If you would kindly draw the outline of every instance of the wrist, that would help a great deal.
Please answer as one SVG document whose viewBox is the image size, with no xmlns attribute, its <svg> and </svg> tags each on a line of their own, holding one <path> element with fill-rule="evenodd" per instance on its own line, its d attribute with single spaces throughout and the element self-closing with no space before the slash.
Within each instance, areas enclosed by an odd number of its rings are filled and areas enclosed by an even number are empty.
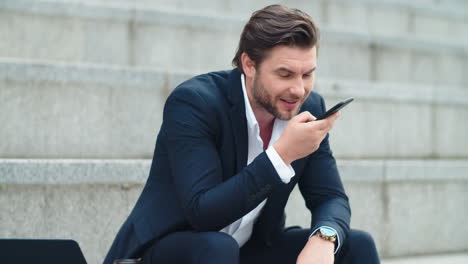
<svg viewBox="0 0 468 264">
<path fill-rule="evenodd" d="M 276 151 L 280 157 L 284 162 L 286 164 L 291 164 L 294 159 L 290 158 L 288 154 L 289 154 L 286 147 L 284 146 L 283 145 L 279 139 L 277 142 L 275 142 L 273 146 Z"/>
<path fill-rule="evenodd" d="M 327 240 L 326 240 L 322 238 L 317 234 L 314 234 L 309 240 L 311 244 L 317 245 L 321 245 L 321 247 L 325 248 L 330 249 L 330 251 L 334 252 L 335 247 L 335 243 L 331 241 Z"/>
<path fill-rule="evenodd" d="M 316 235 L 324 240 L 329 241 L 333 243 L 336 243 L 337 238 L 337 234 L 336 230 L 330 227 L 326 226 L 321 226 L 317 231 Z"/>
</svg>

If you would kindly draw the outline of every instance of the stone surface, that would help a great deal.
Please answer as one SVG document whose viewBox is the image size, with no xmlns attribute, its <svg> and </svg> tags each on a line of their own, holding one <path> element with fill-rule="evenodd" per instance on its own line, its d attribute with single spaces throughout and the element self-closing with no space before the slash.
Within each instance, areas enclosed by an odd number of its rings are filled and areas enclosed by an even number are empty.
<svg viewBox="0 0 468 264">
<path fill-rule="evenodd" d="M 0 196 L 0 205 L 2 209 L 0 213 L 0 238 L 12 238 L 73 239 L 78 242 L 88 263 L 102 263 L 105 254 L 109 248 L 118 230 L 133 206 L 141 191 L 141 185 L 93 185 L 89 184 L 77 185 L 25 185 L 1 185 Z"/>
<path fill-rule="evenodd" d="M 386 257 L 391 256 L 417 255 L 426 254 L 466 251 L 468 247 L 467 232 L 463 226 L 463 222 L 466 217 L 466 212 L 462 209 L 467 201 L 468 176 L 468 165 L 466 161 L 364 161 L 338 160 L 341 175 L 350 200 L 352 215 L 351 227 L 368 231 L 373 235 L 381 255 Z M 297 188 L 291 197 L 286 211 L 288 216 L 287 221 L 288 225 L 299 225 L 305 227 L 310 226 L 310 216 L 303 204 L 304 203 Z M 432 232 L 427 230 L 439 230 Z M 407 235 L 402 236 L 402 232 Z M 439 234 L 444 231 L 444 235 Z"/>
<path fill-rule="evenodd" d="M 364 32 L 368 32 L 369 22 L 368 11 L 368 7 L 366 4 L 357 2 L 330 1 L 329 1 L 327 8 L 328 14 L 328 19 L 327 24 L 331 27 L 337 28 L 342 27 L 352 28 L 356 30 Z"/>
<path fill-rule="evenodd" d="M 411 52 L 408 50 L 403 50 L 392 48 L 382 48 L 378 47 L 375 58 L 375 79 L 384 82 L 410 82 L 412 69 L 411 68 Z M 391 66 L 398 64 L 398 67 Z"/>
<path fill-rule="evenodd" d="M 100 263 L 118 229 L 132 208 L 141 191 L 149 170 L 150 160 L 7 160 L 0 160 L 0 206 L 5 209 L 0 212 L 0 237 L 11 238 L 72 238 L 79 242 L 89 263 Z M 468 213 L 462 209 L 467 202 L 468 180 L 468 162 L 464 161 L 402 161 L 338 160 L 339 169 L 350 200 L 353 213 L 351 227 L 368 231 L 372 233 L 382 256 L 398 256 L 468 250 L 468 242 L 465 235 L 468 231 L 462 224 Z M 286 208 L 288 225 L 299 225 L 307 228 L 310 224 L 310 216 L 298 191 L 294 190 Z M 401 232 L 405 232 L 408 236 L 400 236 Z M 438 230 L 431 233 L 427 230 Z"/>
<path fill-rule="evenodd" d="M 467 134 L 468 128 L 468 107 L 464 106 L 459 106 L 437 105 L 434 110 L 434 118 L 436 122 L 434 124 L 434 129 L 436 132 L 436 136 L 434 141 L 437 155 L 445 157 L 451 157 L 458 158 L 466 156 L 468 152 L 468 138 Z M 456 129 L 452 129 L 451 126 L 456 125 L 459 127 Z"/>
<path fill-rule="evenodd" d="M 7 57 L 32 58 L 39 59 L 49 59 L 67 61 L 81 61 L 101 63 L 129 65 L 131 53 L 129 43 L 131 40 L 126 22 L 118 21 L 94 19 L 85 19 L 69 16 L 49 16 L 36 13 L 16 13 L 0 9 L 0 32 L 9 41 L 1 41 L 0 44 L 1 51 L 0 56 Z M 48 34 L 43 34 L 46 28 Z"/>
<path fill-rule="evenodd" d="M 446 32 L 450 32 L 451 26 L 450 21 L 446 18 L 440 16 L 434 15 L 423 15 L 425 16 L 419 15 L 421 16 L 414 16 L 412 23 L 413 29 L 416 34 L 417 35 L 431 37 L 436 37 L 445 34 Z"/>
<path fill-rule="evenodd" d="M 164 101 L 161 97 L 157 89 L 146 87 L 136 89 L 132 87 L 115 87 L 45 84 L 35 85 L 31 83 L 24 85 L 3 83 L 0 100 L 7 101 L 1 108 L 7 110 L 0 118 L 1 123 L 6 124 L 0 133 L 0 137 L 9 139 L 0 143 L 0 149 L 3 157 L 18 158 L 22 157 L 45 158 L 100 158 L 104 157 L 115 158 L 128 156 L 137 158 L 151 155 L 155 140 L 155 133 L 161 121 L 161 114 Z M 128 127 L 136 127 L 129 131 Z M 10 115 L 15 112 L 15 116 Z M 141 153 L 143 149 L 147 150 Z"/>
<path fill-rule="evenodd" d="M 333 36 L 327 35 L 325 31 L 324 33 L 319 51 L 319 57 L 317 67 L 317 74 L 326 78 L 330 78 L 358 80 L 368 80 L 373 79 L 371 75 L 373 70 L 370 68 L 373 67 L 371 60 L 372 52 L 369 47 L 369 43 L 361 43 L 360 39 L 355 42 L 347 40 L 333 40 Z"/>
<path fill-rule="evenodd" d="M 429 157 L 432 153 L 432 145 L 433 139 L 431 127 L 431 108 L 427 105 L 422 104 L 400 103 L 396 104 L 392 103 L 387 100 L 380 101 L 372 100 L 358 99 L 347 107 L 342 110 L 342 115 L 331 132 L 331 140 L 334 151 L 338 157 L 366 157 L 370 158 L 387 157 Z"/>
<path fill-rule="evenodd" d="M 114 159 L 110 160 L 87 160 L 83 159 L 73 160 L 62 159 L 58 160 L 48 159 L 5 159 L 0 161 L 0 175 L 2 176 L 0 184 L 77 184 L 141 184 L 145 182 L 150 169 L 151 160 L 118 160 Z"/>
<path fill-rule="evenodd" d="M 439 90 L 444 90 L 447 86 L 451 86 L 459 84 L 462 84 L 463 87 L 468 87 L 468 56 L 444 55 L 440 55 L 436 65 L 436 71 L 443 73 L 437 76 L 435 84 L 439 87 Z"/>
<path fill-rule="evenodd" d="M 29 6 L 30 0 L 14 1 L 9 0 L 0 3 L 0 32 L 10 41 L 0 42 L 0 56 L 30 59 L 40 59 L 153 67 L 166 70 L 201 72 L 229 68 L 236 48 L 242 27 L 249 15 L 235 16 L 208 15 L 203 13 L 174 11 L 136 7 L 132 5 L 88 4 L 79 2 L 67 3 L 60 1 L 35 1 Z M 334 1 L 328 4 L 327 8 L 311 5 L 310 9 L 319 10 L 324 20 L 329 21 L 322 26 L 323 54 L 323 72 L 325 76 L 361 80 L 412 82 L 434 84 L 440 80 L 450 80 L 450 84 L 460 86 L 465 83 L 463 72 L 448 70 L 459 65 L 460 61 L 451 67 L 453 59 L 439 58 L 450 56 L 467 56 L 465 41 L 456 41 L 451 38 L 442 38 L 420 39 L 411 34 L 392 34 L 396 29 L 375 29 L 380 23 L 374 21 L 367 14 L 377 6 L 371 8 L 365 3 Z M 388 14 L 398 20 L 397 26 L 402 20 L 401 16 Z M 442 63 L 445 67 L 442 71 L 436 66 Z M 47 28 L 48 34 L 41 34 L 43 28 Z M 370 25 L 375 28 L 369 32 Z M 254 7 L 246 2 L 245 6 Z"/>
<path fill-rule="evenodd" d="M 389 7 L 385 7 L 377 5 L 368 7 L 368 16 L 369 24 L 367 25 L 370 33 L 380 35 L 391 35 L 396 36 L 401 35 L 409 30 L 408 26 L 411 18 L 411 13 L 408 8 Z M 374 1 L 377 3 L 379 1 Z"/>
<path fill-rule="evenodd" d="M 385 259 L 381 262 L 384 264 L 453 264 L 468 263 L 468 253 L 461 253 L 459 254 L 434 255 L 415 257 L 403 258 L 389 259 Z"/>
<path fill-rule="evenodd" d="M 142 65 L 154 67 L 162 69 L 168 69 L 180 71 L 192 71 L 199 72 L 221 70 L 230 68 L 231 61 L 234 56 L 238 41 L 238 37 L 240 33 L 238 29 L 213 30 L 205 27 L 187 26 L 183 26 L 169 27 L 163 24 L 156 24 L 138 23 L 135 32 L 135 61 L 136 65 Z M 163 41 L 157 41 L 158 36 L 166 36 Z M 176 50 L 178 52 L 167 52 Z"/>
<path fill-rule="evenodd" d="M 448 37 L 461 40 L 466 39 L 466 20 L 467 14 L 466 10 L 467 4 L 462 0 L 435 0 L 431 1 L 423 0 L 419 1 L 387 0 L 317 0 L 313 1 L 297 0 L 285 0 L 278 2 L 288 6 L 302 9 L 310 14 L 317 22 L 335 27 L 353 28 L 372 33 L 395 35 L 408 34 L 415 34 L 422 37 Z M 201 0 L 196 2 L 181 0 L 141 0 L 137 1 L 127 0 L 58 0 L 62 2 L 68 3 L 107 4 L 132 7 L 145 7 L 158 8 L 211 15 L 236 16 L 244 16 L 271 3 L 270 1 L 264 0 L 251 1 L 245 0 L 234 1 L 230 0 L 217 1 L 211 0 Z M 438 30 L 431 30 L 432 27 Z"/>
<path fill-rule="evenodd" d="M 418 182 L 443 182 L 447 181 L 452 182 L 461 182 L 465 181 L 468 174 L 468 164 L 466 160 L 387 160 L 385 163 L 385 180 L 398 183 L 411 181 Z"/>
<path fill-rule="evenodd" d="M 465 224 L 466 214 L 465 208 L 468 201 L 468 184 L 466 180 L 462 182 L 454 182 L 450 181 L 442 182 L 420 182 L 414 183 L 410 182 L 392 183 L 388 184 L 388 234 L 386 244 L 386 256 L 392 256 L 431 254 L 435 252 L 457 252 L 466 250 L 468 246 L 468 240 L 466 236 L 468 229 Z M 412 237 L 411 242 L 407 239 L 402 239 L 402 232 L 405 238 Z"/>
<path fill-rule="evenodd" d="M 466 212 L 462 209 L 468 201 L 468 190 L 467 173 L 468 167 L 466 161 L 449 160 L 445 161 L 387 161 L 385 175 L 388 200 L 387 206 L 388 226 L 388 234 L 385 247 L 387 256 L 415 255 L 430 254 L 434 252 L 454 252 L 466 250 L 468 243 L 466 236 L 468 229 L 463 225 Z M 414 237 L 415 241 L 401 240 L 400 230 L 405 230 L 406 237 Z M 424 238 L 417 234 L 425 233 Z M 450 223 L 446 222 L 449 218 Z"/>
<path fill-rule="evenodd" d="M 169 92 L 181 82 L 191 77 L 194 73 L 182 72 L 167 72 L 155 70 L 87 65 L 73 65 L 45 62 L 11 60 L 0 60 L 0 102 L 0 121 L 3 125 L 0 136 L 6 140 L 0 142 L 0 158 L 150 158 L 161 121 L 163 104 Z M 460 88 L 402 84 L 398 83 L 378 83 L 362 81 L 335 80 L 319 77 L 315 89 L 325 97 L 328 108 L 347 97 L 354 97 L 356 101 L 342 110 L 342 116 L 331 133 L 331 142 L 337 158 L 395 158 L 468 157 L 467 138 L 462 135 L 467 130 L 464 112 L 468 103 L 468 90 Z"/>
<path fill-rule="evenodd" d="M 0 121 L 3 125 L 0 136 L 7 139 L 0 142 L 0 156 L 11 158 L 95 158 L 119 158 L 130 157 L 139 158 L 151 156 L 154 148 L 156 133 L 160 126 L 162 109 L 167 92 L 164 75 L 147 76 L 145 72 L 125 71 L 84 67 L 84 68 L 67 67 L 29 66 L 23 67 L 23 76 L 17 78 L 21 69 L 14 68 L 18 65 L 14 64 L 1 73 L 0 81 L 2 88 L 0 92 Z"/>
</svg>

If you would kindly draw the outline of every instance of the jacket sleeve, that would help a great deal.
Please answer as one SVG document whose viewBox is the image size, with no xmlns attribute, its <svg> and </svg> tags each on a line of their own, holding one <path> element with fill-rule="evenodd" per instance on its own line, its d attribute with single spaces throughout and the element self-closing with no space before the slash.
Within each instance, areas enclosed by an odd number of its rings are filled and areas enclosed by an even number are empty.
<svg viewBox="0 0 468 264">
<path fill-rule="evenodd" d="M 220 126 L 217 116 L 206 101 L 195 90 L 182 88 L 172 94 L 167 101 L 164 110 L 163 124 L 168 146 L 168 154 L 172 176 L 179 203 L 184 212 L 186 218 L 194 230 L 201 231 L 218 231 L 248 213 L 266 198 L 275 185 L 282 184 L 281 180 L 265 152 L 261 154 L 251 163 L 237 174 L 229 177 L 222 175 L 222 165 L 216 145 L 216 138 L 220 136 Z M 230 179 L 223 181 L 224 178 Z"/>
<path fill-rule="evenodd" d="M 328 140 L 329 136 L 327 135 L 320 145 L 317 151 L 310 155 L 303 173 L 299 181 L 299 188 L 305 200 L 306 206 L 312 213 L 312 218 L 311 229 L 314 230 L 322 226 L 330 226 L 336 230 L 342 245 L 346 238 L 349 231 L 351 212 L 347 195 L 345 193 L 344 189 L 337 167 L 336 162 L 331 151 Z M 321 103 L 322 112 L 325 112 L 325 106 L 322 98 Z"/>
</svg>

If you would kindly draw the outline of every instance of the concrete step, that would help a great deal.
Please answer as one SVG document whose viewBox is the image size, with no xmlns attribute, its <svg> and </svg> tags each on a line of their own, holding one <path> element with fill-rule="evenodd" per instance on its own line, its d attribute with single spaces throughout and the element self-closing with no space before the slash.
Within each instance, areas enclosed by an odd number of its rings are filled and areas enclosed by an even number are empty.
<svg viewBox="0 0 468 264">
<path fill-rule="evenodd" d="M 3 125 L 0 135 L 0 157 L 7 158 L 148 158 L 152 157 L 155 140 L 161 122 L 163 105 L 168 94 L 178 84 L 192 75 L 187 73 L 165 72 L 155 70 L 91 65 L 77 65 L 5 59 L 0 59 L 0 121 Z M 352 96 L 357 100 L 341 112 L 342 116 L 332 132 L 332 143 L 337 157 L 344 158 L 468 158 L 468 143 L 466 139 L 468 108 L 468 90 L 461 87 L 455 88 L 396 83 L 355 82 L 347 80 L 334 80 L 318 77 L 316 90 L 325 96 L 329 107 L 339 100 Z"/>
<path fill-rule="evenodd" d="M 0 80 L 4 83 L 2 97 L 5 103 L 2 120 L 7 124 L 2 136 L 9 139 L 2 144 L 2 157 L 24 157 L 35 158 L 72 157 L 126 158 L 151 157 L 155 136 L 160 123 L 161 108 L 168 91 L 180 81 L 190 76 L 182 73 L 166 73 L 156 71 L 56 64 L 5 60 L 0 65 Z M 337 129 L 333 141 L 338 156 L 358 157 L 367 155 L 371 157 L 382 156 L 403 156 L 408 155 L 431 156 L 433 146 L 427 142 L 440 142 L 436 154 L 440 156 L 467 156 L 465 143 L 451 141 L 442 131 L 447 127 L 460 127 L 449 131 L 456 137 L 464 131 L 463 115 L 456 115 L 468 105 L 468 97 L 464 89 L 457 89 L 442 91 L 449 95 L 443 96 L 439 89 L 396 84 L 355 83 L 347 81 L 330 81 L 318 79 L 317 90 L 328 98 L 330 106 L 338 99 L 354 95 L 358 101 L 344 111 L 343 126 L 347 128 L 346 136 Z M 444 110 L 442 114 L 453 117 L 440 122 L 440 137 L 436 131 L 429 130 L 433 106 Z M 382 126 L 366 128 L 369 121 L 376 124 L 384 116 L 393 122 L 384 122 L 390 127 Z M 414 132 L 409 133 L 391 128 L 396 125 L 400 127 L 412 127 Z M 417 140 L 422 134 L 427 134 L 426 140 Z M 350 131 L 353 139 L 351 146 L 349 140 Z M 36 126 L 37 130 L 29 130 L 30 126 Z M 356 140 L 361 143 L 355 148 Z M 36 148 L 30 149 L 32 143 Z"/>
<path fill-rule="evenodd" d="M 0 56 L 28 59 L 39 59 L 151 67 L 172 71 L 206 72 L 230 67 L 242 27 L 248 16 L 232 17 L 155 9 L 79 2 L 74 4 L 61 1 L 4 0 L 0 4 L 0 32 L 8 41 L 0 42 Z M 383 32 L 400 32 L 400 29 L 387 29 L 374 22 L 364 22 L 379 28 L 374 32 L 361 31 L 359 26 L 353 26 L 351 29 L 332 25 L 322 27 L 322 44 L 319 68 L 321 75 L 333 78 L 375 81 L 404 82 L 438 85 L 465 86 L 468 84 L 468 59 L 467 42 L 439 36 L 434 39 L 424 39 L 415 34 L 384 34 Z M 397 23 L 385 23 L 386 27 Z M 348 21 L 356 21 L 353 17 Z M 331 17 L 343 17 L 337 15 Z"/>
<path fill-rule="evenodd" d="M 88 66 L 10 61 L 1 61 L 0 66 L 0 120 L 2 127 L 0 134 L 5 139 L 0 142 L 0 157 L 31 158 L 53 158 L 93 158 L 97 157 L 120 158 L 132 157 L 137 158 L 144 156 L 151 157 L 156 135 L 161 122 L 163 102 L 168 93 L 166 88 L 172 86 L 168 74 L 141 69 L 136 70 L 113 67 Z"/>
<path fill-rule="evenodd" d="M 466 251 L 468 244 L 466 236 L 468 229 L 462 226 L 465 217 L 464 203 L 468 202 L 468 164 L 466 160 L 348 160 L 339 159 L 337 163 L 351 204 L 352 214 L 351 227 L 368 231 L 373 234 L 380 253 L 384 257 L 391 257 L 432 254 L 449 252 Z M 306 228 L 311 221 L 298 190 L 291 195 L 286 212 L 288 216 L 287 223 L 291 225 L 300 225 Z"/>
<path fill-rule="evenodd" d="M 468 6 L 467 1 L 457 0 L 425 0 L 413 1 L 391 0 L 317 0 L 313 1 L 297 0 L 285 0 L 280 2 L 286 5 L 302 9 L 310 14 L 322 25 L 360 30 L 372 34 L 405 35 L 409 34 L 424 37 L 450 38 L 460 40 L 466 40 L 468 36 L 467 26 Z M 113 4 L 137 7 L 144 7 L 161 8 L 186 12 L 219 15 L 247 17 L 254 11 L 272 3 L 267 0 L 250 1 L 246 0 L 226 0 L 222 1 L 206 0 L 195 1 L 173 0 L 141 0 L 137 1 L 129 0 L 59 0 L 68 3 L 84 3 L 99 4 L 112 2 Z"/>
<path fill-rule="evenodd" d="M 413 257 L 402 258 L 388 259 L 384 259 L 381 264 L 453 264 L 468 263 L 468 253 L 459 253 L 457 254 L 432 255 Z"/>
<path fill-rule="evenodd" d="M 101 263 L 118 229 L 132 208 L 142 189 L 150 168 L 150 160 L 70 160 L 0 159 L 0 220 L 0 238 L 72 238 L 79 242 L 89 263 Z M 338 160 L 338 164 L 346 190 L 350 198 L 353 213 L 352 227 L 369 231 L 374 235 L 381 257 L 392 257 L 468 251 L 468 242 L 466 236 L 468 228 L 463 222 L 468 216 L 467 210 L 462 210 L 468 201 L 468 160 L 416 160 L 410 161 L 388 160 Z M 296 189 L 292 195 L 287 207 L 287 225 L 300 225 L 306 228 L 310 222 L 310 218 Z"/>
</svg>

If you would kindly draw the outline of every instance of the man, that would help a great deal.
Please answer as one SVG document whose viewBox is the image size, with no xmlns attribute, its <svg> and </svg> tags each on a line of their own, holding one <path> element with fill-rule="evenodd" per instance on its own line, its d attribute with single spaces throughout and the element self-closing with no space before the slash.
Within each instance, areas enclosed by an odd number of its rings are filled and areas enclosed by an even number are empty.
<svg viewBox="0 0 468 264">
<path fill-rule="evenodd" d="M 325 112 L 324 100 L 313 89 L 317 59 L 318 29 L 309 16 L 301 11 L 274 4 L 254 13 L 242 32 L 237 53 L 233 61 L 237 69 L 198 76 L 179 85 L 168 98 L 163 113 L 163 122 L 157 139 L 151 171 L 144 189 L 135 207 L 117 235 L 104 263 L 109 264 L 115 259 L 128 258 L 143 258 L 143 263 L 237 263 L 351 263 L 368 264 L 380 263 L 373 240 L 367 233 L 349 229 L 350 209 L 328 141 L 328 134 L 339 114 L 335 114 L 324 120 L 316 121 L 314 116 Z M 284 209 L 290 193 L 297 183 L 313 217 L 310 229 L 285 229 Z"/>
</svg>

